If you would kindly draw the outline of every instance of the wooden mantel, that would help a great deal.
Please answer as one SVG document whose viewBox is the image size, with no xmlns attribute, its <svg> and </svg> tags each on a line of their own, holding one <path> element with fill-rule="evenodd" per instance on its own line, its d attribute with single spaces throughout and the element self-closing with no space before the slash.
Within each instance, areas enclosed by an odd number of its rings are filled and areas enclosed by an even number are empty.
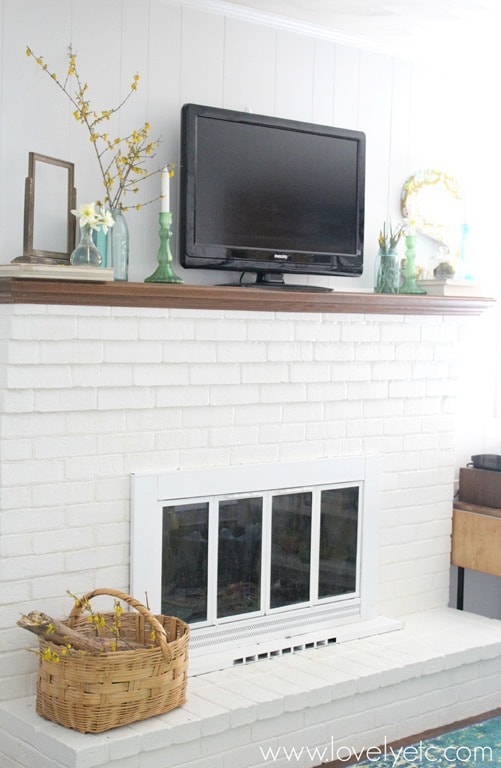
<svg viewBox="0 0 501 768">
<path fill-rule="evenodd" d="M 175 308 L 219 310 L 326 313 L 396 314 L 415 315 L 478 315 L 495 304 L 495 299 L 484 297 L 443 297 L 427 295 L 394 295 L 352 292 L 309 292 L 272 290 L 252 287 L 214 286 L 120 282 L 85 282 L 54 280 L 0 278 L 0 304 L 42 304 L 163 308 Z"/>
</svg>

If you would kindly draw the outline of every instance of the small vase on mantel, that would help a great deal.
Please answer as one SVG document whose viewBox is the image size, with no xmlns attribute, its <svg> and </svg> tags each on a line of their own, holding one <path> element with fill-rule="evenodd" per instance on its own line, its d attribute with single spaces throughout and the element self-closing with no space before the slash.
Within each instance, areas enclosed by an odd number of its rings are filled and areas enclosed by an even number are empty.
<svg viewBox="0 0 501 768">
<path fill-rule="evenodd" d="M 108 229 L 105 234 L 101 228 L 94 233 L 94 241 L 103 258 L 103 264 L 107 267 L 113 269 L 114 276 L 114 280 L 119 281 L 128 281 L 129 253 L 129 235 L 128 226 L 123 211 L 119 209 L 111 209 L 111 215 L 114 221 L 114 225 Z"/>
<path fill-rule="evenodd" d="M 415 263 L 416 251 L 416 236 L 412 234 L 410 235 L 406 235 L 405 239 L 406 243 L 404 275 L 403 283 L 399 292 L 402 294 L 426 294 L 426 291 L 420 288 L 417 284 L 417 271 Z"/>
<path fill-rule="evenodd" d="M 93 241 L 100 253 L 102 258 L 102 266 L 107 268 L 107 233 L 103 232 L 102 227 L 97 230 L 93 230 L 92 235 Z"/>
<path fill-rule="evenodd" d="M 400 282 L 400 269 L 399 256 L 397 250 L 398 243 L 403 233 L 402 225 L 392 227 L 391 220 L 387 223 L 385 221 L 379 233 L 378 240 L 379 248 L 376 261 L 374 287 L 375 293 L 382 294 L 395 294 L 399 292 Z"/>
<path fill-rule="evenodd" d="M 380 249 L 376 261 L 375 288 L 375 292 L 381 294 L 396 294 L 399 292 L 400 280 L 400 263 L 398 253 L 396 249 L 392 249 L 388 250 Z"/>
<path fill-rule="evenodd" d="M 115 223 L 113 227 L 108 230 L 107 239 L 107 266 L 113 268 L 114 278 L 115 281 L 128 281 L 129 255 L 129 234 L 127 222 L 121 209 L 113 209 L 111 213 Z"/>
<path fill-rule="evenodd" d="M 102 257 L 92 238 L 92 230 L 90 225 L 86 224 L 80 229 L 80 242 L 70 256 L 70 264 L 74 266 L 88 266 L 99 267 L 102 263 Z"/>
</svg>

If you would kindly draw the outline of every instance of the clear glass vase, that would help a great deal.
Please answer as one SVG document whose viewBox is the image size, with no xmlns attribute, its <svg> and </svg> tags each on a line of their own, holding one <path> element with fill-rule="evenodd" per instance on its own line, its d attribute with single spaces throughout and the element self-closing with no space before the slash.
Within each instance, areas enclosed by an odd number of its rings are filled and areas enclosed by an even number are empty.
<svg viewBox="0 0 501 768">
<path fill-rule="evenodd" d="M 113 268 L 114 280 L 119 281 L 128 281 L 129 253 L 129 235 L 128 226 L 124 215 L 122 211 L 118 209 L 113 209 L 111 213 L 115 223 L 112 227 L 108 229 L 107 238 L 107 257 L 106 262 L 107 268 Z"/>
<path fill-rule="evenodd" d="M 394 248 L 387 251 L 380 249 L 377 256 L 375 272 L 375 292 L 381 294 L 394 294 L 399 292 L 400 284 L 400 262 L 398 253 Z"/>
<path fill-rule="evenodd" d="M 102 262 L 101 254 L 95 245 L 92 236 L 92 228 L 88 225 L 84 225 L 80 231 L 80 242 L 70 256 L 70 264 L 74 266 L 92 266 L 97 267 L 101 266 Z"/>
</svg>

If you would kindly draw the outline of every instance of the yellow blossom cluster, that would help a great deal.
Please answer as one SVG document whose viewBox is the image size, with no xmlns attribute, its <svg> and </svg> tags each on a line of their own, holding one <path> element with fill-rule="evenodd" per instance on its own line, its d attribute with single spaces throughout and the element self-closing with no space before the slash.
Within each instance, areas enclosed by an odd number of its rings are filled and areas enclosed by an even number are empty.
<svg viewBox="0 0 501 768">
<path fill-rule="evenodd" d="M 129 135 L 113 137 L 102 128 L 123 106 L 138 87 L 140 79 L 138 74 L 134 75 L 127 94 L 116 107 L 99 111 L 93 111 L 88 93 L 89 89 L 88 84 L 82 81 L 78 71 L 77 56 L 70 45 L 68 49 L 68 67 L 65 79 L 61 81 L 56 73 L 50 71 L 43 57 L 33 53 L 32 48 L 26 47 L 27 56 L 32 57 L 38 66 L 47 73 L 69 99 L 73 107 L 73 118 L 86 127 L 97 158 L 105 194 L 103 199 L 96 202 L 103 208 L 127 210 L 128 206 L 123 203 L 122 198 L 125 193 L 137 194 L 139 190 L 139 183 L 150 175 L 145 165 L 146 158 L 154 156 L 154 151 L 159 145 L 159 140 L 153 141 L 149 140 L 150 124 L 146 121 L 140 130 L 133 130 Z M 137 210 L 154 200 L 149 200 L 132 205 Z M 74 82 L 74 88 L 69 88 Z"/>
<path fill-rule="evenodd" d="M 60 662 L 60 657 L 58 653 L 54 651 L 47 645 L 41 654 L 41 658 L 46 661 L 50 661 L 56 663 Z"/>
</svg>

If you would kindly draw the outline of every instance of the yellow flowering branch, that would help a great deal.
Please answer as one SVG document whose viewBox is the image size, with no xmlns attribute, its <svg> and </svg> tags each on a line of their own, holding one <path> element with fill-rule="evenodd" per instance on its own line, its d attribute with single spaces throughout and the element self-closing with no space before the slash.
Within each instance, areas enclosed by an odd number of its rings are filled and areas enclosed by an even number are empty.
<svg viewBox="0 0 501 768">
<path fill-rule="evenodd" d="M 134 640 L 128 636 L 127 627 L 122 626 L 123 608 L 119 600 L 115 600 L 112 613 L 104 613 L 94 612 L 87 597 L 79 598 L 68 591 L 68 595 L 73 598 L 77 614 L 83 613 L 90 627 L 88 631 L 82 627 L 81 622 L 77 622 L 75 626 L 71 626 L 71 622 L 64 622 L 53 618 L 42 612 L 34 611 L 19 618 L 17 625 L 35 634 L 43 641 L 38 650 L 33 650 L 42 660 L 57 663 L 68 657 L 87 655 L 100 655 L 104 653 L 125 651 L 137 649 L 143 650 L 155 644 L 156 636 L 152 628 L 147 638 Z"/>
<path fill-rule="evenodd" d="M 87 598 L 80 598 L 68 591 L 67 594 L 74 599 L 76 608 L 81 608 L 83 614 L 87 614 L 86 621 L 93 626 L 95 633 L 96 639 L 99 638 L 105 645 L 105 650 L 117 651 L 122 650 L 128 650 L 136 648 L 145 648 L 143 644 L 131 640 L 122 636 L 122 620 L 123 608 L 119 600 L 115 599 L 112 614 L 108 614 L 96 613 L 93 609 L 90 602 Z"/>
<path fill-rule="evenodd" d="M 132 131 L 128 136 L 113 138 L 103 127 L 125 104 L 138 87 L 140 79 L 138 74 L 134 74 L 128 93 L 116 107 L 100 111 L 93 111 L 88 94 L 88 84 L 82 81 L 78 71 L 77 56 L 70 44 L 68 50 L 69 63 L 65 79 L 61 82 L 56 73 L 50 71 L 43 57 L 33 53 L 32 48 L 26 47 L 26 53 L 57 85 L 70 101 L 74 109 L 73 114 L 74 119 L 86 127 L 97 159 L 103 183 L 105 194 L 103 201 L 95 201 L 103 207 L 108 205 L 110 209 L 128 210 L 122 201 L 122 196 L 127 193 L 137 194 L 139 190 L 139 183 L 151 175 L 145 167 L 146 159 L 154 156 L 154 151 L 160 144 L 159 140 L 149 140 L 150 124 L 146 121 L 141 129 Z M 155 200 L 149 200 L 144 203 L 137 203 L 131 207 L 137 210 Z M 75 89 L 70 90 L 70 81 L 75 82 Z M 172 176 L 174 166 L 170 164 Z"/>
</svg>

